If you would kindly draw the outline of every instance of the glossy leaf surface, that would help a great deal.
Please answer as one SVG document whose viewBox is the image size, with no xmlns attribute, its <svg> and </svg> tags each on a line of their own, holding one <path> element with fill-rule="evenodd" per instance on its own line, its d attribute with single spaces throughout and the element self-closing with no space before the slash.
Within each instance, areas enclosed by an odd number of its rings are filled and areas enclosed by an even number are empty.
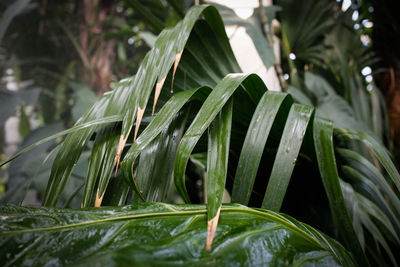
<svg viewBox="0 0 400 267">
<path fill-rule="evenodd" d="M 319 118 L 314 121 L 314 129 L 313 133 L 318 165 L 331 210 L 333 219 L 339 230 L 339 235 L 346 246 L 352 249 L 353 254 L 357 259 L 359 263 L 363 263 L 366 267 L 368 263 L 350 220 L 349 214 L 346 212 L 346 208 L 341 188 L 333 150 L 333 129 L 332 122 Z"/>
<path fill-rule="evenodd" d="M 246 78 L 252 79 L 258 76 L 253 75 L 239 74 L 230 74 L 225 77 L 213 90 L 208 97 L 197 114 L 190 126 L 183 137 L 178 147 L 175 163 L 175 168 L 174 177 L 176 186 L 178 191 L 187 203 L 189 203 L 190 199 L 187 193 L 185 185 L 185 175 L 186 165 L 195 146 L 202 135 L 221 109 L 223 108 L 225 104 Z"/>
<path fill-rule="evenodd" d="M 213 249 L 209 252 L 204 249 L 205 234 L 206 210 L 205 205 L 172 205 L 156 203 L 152 204 L 138 204 L 124 207 L 75 210 L 50 208 L 31 208 L 12 206 L 0 206 L 1 219 L 0 226 L 0 260 L 4 266 L 20 265 L 41 266 L 48 263 L 53 266 L 94 264 L 111 266 L 136 265 L 169 266 L 173 265 L 218 266 L 229 266 L 236 264 L 250 266 L 268 265 L 303 264 L 334 266 L 354 266 L 350 257 L 340 245 L 312 228 L 286 216 L 263 210 L 256 210 L 237 205 L 224 205 L 221 210 L 221 219 L 217 230 L 218 236 L 214 241 Z"/>
<path fill-rule="evenodd" d="M 185 18 L 174 27 L 162 31 L 135 76 L 119 81 L 111 92 L 103 96 L 80 120 L 70 131 L 55 160 L 45 196 L 45 206 L 56 206 L 65 188 L 76 163 L 92 150 L 82 203 L 84 207 L 101 204 L 104 196 L 104 205 L 122 205 L 130 201 L 169 201 L 170 185 L 173 177 L 178 192 L 185 201 L 203 202 L 203 175 L 209 175 L 207 190 L 208 219 L 204 206 L 202 213 L 190 218 L 206 229 L 208 220 L 218 217 L 224 187 L 232 191 L 232 201 L 279 210 L 283 200 L 288 207 L 297 201 L 298 185 L 320 190 L 312 193 L 330 201 L 318 203 L 308 202 L 297 215 L 307 217 L 316 208 L 326 211 L 326 222 L 334 221 L 336 225 L 328 225 L 324 230 L 333 235 L 339 232 L 338 238 L 362 265 L 366 265 L 360 245 L 370 233 L 385 237 L 377 242 L 386 247 L 385 232 L 398 233 L 398 195 L 390 186 L 394 183 L 400 188 L 400 177 L 385 150 L 365 133 L 348 129 L 333 129 L 332 125 L 350 127 L 357 125 L 351 120 L 341 124 L 324 121 L 313 115 L 313 108 L 293 103 L 291 96 L 285 93 L 267 92 L 267 88 L 257 75 L 241 74 L 230 47 L 221 18 L 214 7 L 197 6 L 189 10 Z M 110 262 L 133 255 L 135 263 L 142 263 L 140 253 L 151 253 L 153 258 L 161 258 L 159 265 L 170 263 L 165 258 L 169 249 L 190 244 L 204 248 L 206 232 L 202 232 L 202 238 L 191 239 L 187 232 L 180 232 L 177 237 L 180 241 L 157 240 L 161 242 L 144 248 L 132 243 L 115 253 L 108 236 L 116 236 L 126 229 L 117 227 L 117 232 L 104 232 L 97 240 L 98 246 L 112 250 L 111 260 L 104 256 Z M 292 52 L 303 61 L 312 56 L 315 62 L 319 57 L 321 48 L 315 40 L 320 38 L 331 25 L 330 20 L 320 25 L 314 22 L 303 27 L 296 25 L 297 17 L 289 16 L 293 25 L 292 34 L 295 38 L 284 39 L 291 30 L 283 23 L 283 40 L 287 53 Z M 308 99 L 305 91 L 295 90 L 294 98 L 308 104 L 314 103 L 315 98 L 325 100 L 317 108 L 316 115 L 339 115 L 344 119 L 352 114 L 352 107 L 336 96 L 328 83 L 313 75 L 306 75 L 305 84 L 316 97 Z M 334 148 L 348 140 L 361 140 L 369 145 L 389 174 L 387 185 L 376 190 L 374 183 L 386 178 L 384 171 L 372 168 L 367 164 L 354 161 L 355 157 L 346 155 L 337 166 Z M 227 239 L 229 244 L 237 242 L 251 242 L 253 234 L 259 231 L 253 228 L 236 241 L 235 232 L 224 232 L 226 211 L 223 207 L 220 228 L 214 222 L 215 235 L 212 248 L 220 248 L 219 241 Z M 161 237 L 170 224 L 163 215 L 157 223 L 149 223 L 148 231 Z M 301 1 L 305 9 L 314 14 L 315 21 L 322 21 L 329 10 Z M 251 259 L 253 250 L 263 250 L 272 255 L 266 238 L 263 242 L 241 252 Z M 212 254 L 191 253 L 197 257 L 195 263 L 217 264 L 225 259 L 212 256 L 214 261 L 202 260 Z M 196 160 L 201 166 L 201 177 L 191 176 L 194 166 L 187 161 L 195 158 L 192 153 L 203 156 Z M 393 227 L 379 228 L 369 220 L 383 214 L 379 223 L 393 222 Z M 343 181 L 350 182 L 356 194 L 348 194 L 344 200 L 342 191 L 349 187 L 340 187 Z M 290 13 L 298 12 L 296 5 L 282 0 L 283 5 L 290 5 Z M 139 224 L 133 230 L 136 238 L 145 226 Z M 362 206 L 364 213 L 351 212 L 355 204 Z M 221 248 L 225 255 L 243 249 L 234 247 L 230 250 Z M 74 240 L 75 234 L 64 236 L 53 240 Z M 304 175 L 301 168 L 313 168 L 310 177 Z M 218 115 L 231 108 L 231 119 Z M 320 229 L 326 226 L 316 220 L 309 223 Z M 282 238 L 277 242 L 270 242 L 278 251 L 282 245 Z M 88 262 L 94 257 L 103 258 L 94 252 L 85 258 Z M 358 174 L 365 174 L 362 169 L 374 174 L 368 179 Z M 274 261 L 270 264 L 292 264 L 291 259 L 282 262 Z M 116 167 L 117 178 L 111 178 L 111 171 Z M 306 17 L 301 11 L 301 19 L 312 20 L 313 16 Z M 373 196 L 371 202 L 363 200 L 366 195 Z M 85 210 L 76 212 L 78 217 L 85 212 L 98 212 Z M 66 250 L 74 250 L 78 245 L 71 244 Z M 269 179 L 262 175 L 263 171 L 271 174 Z M 290 252 L 282 252 L 279 257 L 285 257 Z M 304 29 L 311 31 L 307 35 L 301 34 Z M 324 256 L 307 255 L 314 259 Z M 307 133 L 314 133 L 314 141 Z M 177 256 L 173 263 L 181 263 Z M 67 255 L 61 261 L 70 261 Z M 191 229 L 191 223 L 187 222 L 187 229 Z M 299 196 L 302 201 L 309 197 Z M 297 189 L 290 190 L 294 183 Z"/>
<path fill-rule="evenodd" d="M 276 116 L 281 106 L 285 101 L 291 104 L 292 102 L 291 98 L 285 94 L 273 92 L 266 92 L 260 100 L 254 113 L 245 138 L 241 152 L 239 161 L 235 176 L 232 195 L 232 201 L 246 205 L 247 205 L 250 198 L 261 157 L 270 131 Z"/>
<path fill-rule="evenodd" d="M 231 127 L 232 123 L 232 100 L 230 100 L 217 116 L 209 128 L 208 137 L 207 170 L 209 170 L 207 173 L 206 195 L 207 199 L 207 226 L 208 224 L 207 234 L 206 249 L 210 250 L 213 239 L 215 234 L 219 219 L 220 213 L 227 175 L 229 152 Z"/>
<path fill-rule="evenodd" d="M 263 202 L 261 207 L 275 211 L 279 211 L 281 206 L 297 159 L 307 128 L 309 122 L 313 115 L 314 110 L 311 107 L 302 105 L 294 104 L 291 109 L 284 129 L 277 153 Z"/>
</svg>

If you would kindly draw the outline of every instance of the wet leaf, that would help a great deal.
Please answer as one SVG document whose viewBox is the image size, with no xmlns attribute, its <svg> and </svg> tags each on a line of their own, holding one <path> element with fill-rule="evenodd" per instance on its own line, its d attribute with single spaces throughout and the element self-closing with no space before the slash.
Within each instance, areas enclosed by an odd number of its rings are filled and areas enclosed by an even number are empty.
<svg viewBox="0 0 400 267">
<path fill-rule="evenodd" d="M 91 264 L 112 266 L 131 265 L 144 265 L 163 266 L 167 265 L 226 266 L 236 264 L 249 266 L 295 264 L 305 264 L 333 266 L 355 266 L 351 258 L 338 243 L 314 229 L 289 217 L 265 210 L 256 210 L 237 205 L 224 205 L 221 209 L 221 218 L 212 250 L 209 252 L 204 249 L 206 234 L 206 207 L 202 205 L 172 205 L 156 203 L 154 204 L 138 204 L 122 207 L 75 210 L 50 208 L 31 208 L 12 206 L 0 206 L 0 213 L 2 217 L 0 224 L 0 260 L 5 266 L 18 265 L 42 266 L 47 263 L 54 266 Z"/>
</svg>

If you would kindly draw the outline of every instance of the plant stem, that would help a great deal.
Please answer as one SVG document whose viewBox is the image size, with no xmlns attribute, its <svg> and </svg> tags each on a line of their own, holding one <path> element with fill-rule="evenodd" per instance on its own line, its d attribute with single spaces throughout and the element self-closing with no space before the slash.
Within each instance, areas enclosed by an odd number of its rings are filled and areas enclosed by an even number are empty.
<svg viewBox="0 0 400 267">
<path fill-rule="evenodd" d="M 268 27 L 268 21 L 266 13 L 264 8 L 263 1 L 264 0 L 259 0 L 259 14 L 262 32 L 267 41 L 270 43 L 271 47 L 273 47 L 274 43 L 273 36 L 273 32 L 270 32 L 270 31 Z M 280 64 L 280 60 L 279 55 L 276 54 L 275 57 L 276 57 L 276 61 L 273 66 L 278 79 L 279 84 L 281 89 L 283 92 L 287 92 L 287 85 L 284 80 L 283 77 L 282 70 Z"/>
</svg>

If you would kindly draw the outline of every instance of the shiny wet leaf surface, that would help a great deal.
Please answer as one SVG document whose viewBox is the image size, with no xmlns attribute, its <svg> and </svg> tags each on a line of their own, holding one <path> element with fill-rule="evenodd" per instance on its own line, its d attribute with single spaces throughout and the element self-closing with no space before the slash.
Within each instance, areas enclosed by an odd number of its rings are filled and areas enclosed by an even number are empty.
<svg viewBox="0 0 400 267">
<path fill-rule="evenodd" d="M 10 205 L 0 207 L 1 218 L 0 227 L 0 260 L 3 266 L 54 266 L 94 264 L 104 266 L 127 266 L 138 265 L 163 266 L 174 265 L 253 266 L 267 265 L 274 266 L 285 265 L 352 266 L 352 260 L 338 243 L 311 228 L 291 218 L 265 210 L 257 210 L 238 205 L 223 205 L 216 237 L 211 251 L 206 251 L 204 247 L 206 235 L 206 207 L 202 205 L 172 205 L 157 203 L 149 203 L 112 208 L 84 209 L 80 210 L 18 207 Z"/>
</svg>

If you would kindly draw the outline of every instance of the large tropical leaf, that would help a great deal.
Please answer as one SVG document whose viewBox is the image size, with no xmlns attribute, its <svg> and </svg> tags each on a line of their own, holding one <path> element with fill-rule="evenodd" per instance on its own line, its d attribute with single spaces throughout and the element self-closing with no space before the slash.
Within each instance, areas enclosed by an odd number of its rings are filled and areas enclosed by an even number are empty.
<svg viewBox="0 0 400 267">
<path fill-rule="evenodd" d="M 294 53 L 297 60 L 317 62 L 324 58 L 324 45 L 321 41 L 327 33 L 333 26 L 335 22 L 333 14 L 333 7 L 335 3 L 326 0 L 320 1 L 313 1 L 301 0 L 297 1 L 283 0 L 279 0 L 276 4 L 282 7 L 282 10 L 279 14 L 281 19 L 283 43 L 283 48 L 287 57 L 290 53 Z"/>
<path fill-rule="evenodd" d="M 248 266 L 273 265 L 296 265 L 355 266 L 349 254 L 336 242 L 316 230 L 289 217 L 269 211 L 252 209 L 238 205 L 224 205 L 221 209 L 221 215 L 218 234 L 211 251 L 204 250 L 204 243 L 206 236 L 206 207 L 202 205 L 172 205 L 158 203 L 154 204 L 139 204 L 115 208 L 86 209 L 76 210 L 50 208 L 31 208 L 12 206 L 0 206 L 1 219 L 0 224 L 0 260 L 3 266 L 25 265 L 40 266 L 47 264 L 54 266 L 95 264 L 111 266 L 132 265 L 170 266 L 174 265 L 221 266 L 244 265 Z"/>
<path fill-rule="evenodd" d="M 313 107 L 293 103 L 292 97 L 285 93 L 270 93 L 258 75 L 241 74 L 228 42 L 221 19 L 215 8 L 200 6 L 190 10 L 184 19 L 174 27 L 162 31 L 135 76 L 119 82 L 114 90 L 100 99 L 74 126 L 61 146 L 54 162 L 44 201 L 46 206 L 56 206 L 67 183 L 74 166 L 85 150 L 92 150 L 81 206 L 121 205 L 132 202 L 153 201 L 168 201 L 171 193 L 171 182 L 175 180 L 175 188 L 185 202 L 199 202 L 196 191 L 188 190 L 188 186 L 195 178 L 190 174 L 194 167 L 187 163 L 194 153 L 205 155 L 207 182 L 206 195 L 208 220 L 207 249 L 217 249 L 220 240 L 225 238 L 224 207 L 220 210 L 223 192 L 228 188 L 232 194 L 232 200 L 241 204 L 267 207 L 276 211 L 299 200 L 286 192 L 304 193 L 290 188 L 293 180 L 318 188 L 318 182 L 324 184 L 318 190 L 325 189 L 327 202 L 305 204 L 304 210 L 308 215 L 314 206 L 320 206 L 321 211 L 331 211 L 326 220 L 335 222 L 333 228 L 310 220 L 313 226 L 326 229 L 341 242 L 359 264 L 368 265 L 362 247 L 364 229 L 350 218 L 352 201 L 358 201 L 361 197 L 343 197 L 338 168 L 346 181 L 351 180 L 355 174 L 340 164 L 336 165 L 334 148 L 337 142 L 344 146 L 347 139 L 358 139 L 366 143 L 390 175 L 389 181 L 399 187 L 400 181 L 399 176 L 384 148 L 367 134 L 350 129 L 333 129 L 332 123 L 315 116 Z M 390 203 L 386 205 L 364 205 L 364 214 L 387 214 L 391 225 L 384 229 L 375 229 L 369 222 L 369 216 L 360 216 L 369 231 L 380 231 L 381 236 L 385 236 L 386 229 L 397 229 L 398 195 L 390 188 Z M 296 171 L 298 159 L 305 159 L 309 168 L 316 170 L 317 180 L 306 180 L 305 175 Z M 169 226 L 168 222 L 163 221 L 156 225 L 163 229 Z M 384 213 L 376 213 L 376 207 L 387 209 Z M 204 250 L 195 255 L 210 255 Z M 384 249 L 388 249 L 385 242 L 380 242 Z M 200 240 L 205 245 L 205 234 Z M 314 88 L 321 91 L 325 94 L 324 88 Z M 139 226 L 131 231 L 137 231 L 143 226 Z M 161 89 L 167 85 L 169 90 Z M 218 226 L 220 213 L 222 217 Z"/>
<path fill-rule="evenodd" d="M 77 126 L 102 116 L 106 117 L 118 115 L 123 115 L 122 126 L 122 132 L 116 152 L 116 161 L 117 168 L 124 146 L 135 123 L 133 139 L 137 137 L 139 129 L 153 86 L 157 82 L 153 108 L 154 113 L 160 92 L 170 70 L 173 65 L 168 81 L 172 83 L 175 91 L 196 87 L 197 84 L 212 86 L 227 73 L 240 70 L 234 58 L 220 18 L 215 8 L 200 6 L 190 10 L 183 21 L 171 29 L 163 30 L 152 49 L 145 58 L 135 77 L 121 81 L 111 94 L 105 96 L 86 114 L 78 121 Z M 44 202 L 45 205 L 54 206 L 71 172 L 74 163 L 89 141 L 91 136 L 95 132 L 95 128 L 90 128 L 74 133 L 68 136 L 64 146 L 60 151 L 54 164 Z M 97 160 L 95 166 L 101 166 L 102 161 L 106 154 L 99 155 L 95 153 Z M 104 189 L 103 185 L 100 191 L 96 196 L 97 201 L 100 205 Z M 97 184 L 91 180 L 98 178 L 94 175 L 89 175 L 91 185 L 88 192 L 93 192 L 92 185 Z M 195 22 L 202 12 L 206 20 Z M 170 98 L 172 94 L 168 92 L 164 92 L 166 98 Z M 72 160 L 67 161 L 63 158 L 67 155 Z M 106 146 L 112 146 L 110 139 Z M 98 153 L 103 153 L 101 149 L 97 149 Z M 96 135 L 97 139 L 103 135 Z M 198 62 L 195 66 L 192 62 Z M 175 82 L 172 80 L 176 76 Z M 87 199 L 86 203 L 91 203 Z"/>
</svg>

